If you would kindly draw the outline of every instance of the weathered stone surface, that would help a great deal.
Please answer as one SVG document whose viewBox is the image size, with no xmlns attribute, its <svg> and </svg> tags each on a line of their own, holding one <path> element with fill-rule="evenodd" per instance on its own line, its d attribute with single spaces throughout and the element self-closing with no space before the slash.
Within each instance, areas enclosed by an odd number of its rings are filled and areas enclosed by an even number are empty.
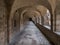
<svg viewBox="0 0 60 45">
<path fill-rule="evenodd" d="M 5 32 L 0 32 L 0 45 L 5 45 Z"/>
<path fill-rule="evenodd" d="M 7 13 L 6 15 L 6 9 L 5 5 L 4 0 L 0 0 L 0 45 L 7 45 L 7 43 L 6 39 L 7 41 L 6 36 L 7 25 L 6 22 L 6 17 Z"/>
</svg>

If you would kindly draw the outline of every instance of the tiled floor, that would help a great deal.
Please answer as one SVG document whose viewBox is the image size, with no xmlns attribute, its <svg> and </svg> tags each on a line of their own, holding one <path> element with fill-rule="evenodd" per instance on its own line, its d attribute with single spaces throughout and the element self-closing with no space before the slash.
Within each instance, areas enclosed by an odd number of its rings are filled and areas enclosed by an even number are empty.
<svg viewBox="0 0 60 45">
<path fill-rule="evenodd" d="M 28 22 L 25 27 L 25 29 L 21 32 L 23 33 L 17 34 L 19 35 L 15 37 L 15 40 L 10 44 L 13 45 L 51 45 L 49 42 L 39 30 L 32 22 Z"/>
</svg>

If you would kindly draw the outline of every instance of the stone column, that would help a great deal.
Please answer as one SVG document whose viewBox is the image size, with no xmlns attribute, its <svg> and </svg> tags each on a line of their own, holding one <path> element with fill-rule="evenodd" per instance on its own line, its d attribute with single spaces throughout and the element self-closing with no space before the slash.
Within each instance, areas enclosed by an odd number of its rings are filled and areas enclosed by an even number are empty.
<svg viewBox="0 0 60 45">
<path fill-rule="evenodd" d="M 51 29 L 52 31 L 56 31 L 56 15 L 54 11 L 54 10 L 53 8 L 51 12 L 50 10 L 51 18 Z"/>
<path fill-rule="evenodd" d="M 23 15 L 21 15 L 20 22 L 20 31 L 24 30 L 23 29 Z"/>
<path fill-rule="evenodd" d="M 51 18 L 51 31 L 53 31 L 53 15 L 52 10 L 50 10 Z"/>
<path fill-rule="evenodd" d="M 45 17 L 41 16 L 41 24 L 44 25 L 44 18 Z"/>
<path fill-rule="evenodd" d="M 56 31 L 56 11 L 54 11 L 53 20 L 53 31 Z"/>
</svg>

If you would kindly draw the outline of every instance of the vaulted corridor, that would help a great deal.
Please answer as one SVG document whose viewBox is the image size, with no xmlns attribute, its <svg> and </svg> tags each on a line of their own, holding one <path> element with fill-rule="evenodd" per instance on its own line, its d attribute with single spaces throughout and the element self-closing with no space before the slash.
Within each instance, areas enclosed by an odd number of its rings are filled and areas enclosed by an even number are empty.
<svg viewBox="0 0 60 45">
<path fill-rule="evenodd" d="M 12 38 L 12 43 L 11 41 L 10 45 L 51 45 L 47 39 L 42 33 L 40 30 L 39 32 L 39 30 L 32 21 L 28 21 L 25 25 L 24 29 L 21 33 L 20 31 L 19 34 L 15 36 L 14 41 Z"/>
<path fill-rule="evenodd" d="M 0 0 L 0 45 L 60 45 L 60 0 Z"/>
</svg>

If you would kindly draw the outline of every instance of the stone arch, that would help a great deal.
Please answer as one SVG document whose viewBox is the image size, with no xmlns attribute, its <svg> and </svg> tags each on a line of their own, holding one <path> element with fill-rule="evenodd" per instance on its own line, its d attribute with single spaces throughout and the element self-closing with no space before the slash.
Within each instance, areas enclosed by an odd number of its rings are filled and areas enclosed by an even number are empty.
<svg viewBox="0 0 60 45">
<path fill-rule="evenodd" d="M 41 1 L 37 0 L 36 1 L 34 0 L 31 1 L 29 0 L 26 1 L 28 2 L 25 2 L 26 0 L 24 1 L 25 0 L 20 1 L 22 0 L 15 0 L 13 6 L 12 5 L 11 16 L 13 12 L 19 8 L 26 6 L 31 6 L 35 5 L 33 6 L 38 5 L 42 5 L 46 7 L 50 10 L 51 10 L 51 7 L 49 2 L 47 1 L 49 0 L 44 1 L 46 0 L 39 0 Z M 19 3 L 21 3 L 20 6 L 19 5 L 18 7 Z M 31 2 L 33 1 L 33 3 Z"/>
<path fill-rule="evenodd" d="M 10 25 L 11 25 L 11 21 L 13 17 L 10 16 L 10 19 L 9 22 L 10 22 Z M 25 8 L 27 7 L 28 8 L 28 7 L 32 7 L 32 6 L 26 6 Z M 24 7 L 22 7 L 22 10 L 24 10 Z M 10 30 L 11 30 L 11 26 L 10 26 Z M 19 9 L 21 9 L 19 6 Z M 52 9 L 49 7 L 49 9 Z M 40 12 L 39 10 L 38 12 Z M 34 7 L 36 7 L 34 6 Z M 51 10 L 50 11 L 51 11 Z M 12 16 L 13 16 L 13 15 Z"/>
<path fill-rule="evenodd" d="M 26 2 L 23 0 L 21 1 L 21 0 L 15 0 L 12 6 L 12 5 L 11 12 L 10 12 L 10 18 L 9 18 L 9 21 L 10 23 L 9 23 L 9 30 L 11 30 L 12 29 L 11 26 L 12 24 L 11 24 L 11 20 L 12 20 L 15 11 L 24 7 L 31 7 L 34 6 L 34 7 L 38 5 L 42 5 L 45 6 L 46 8 L 50 10 L 51 16 L 52 16 L 52 9 L 50 3 L 47 0 L 45 1 L 45 0 L 41 0 L 41 1 L 38 0 L 38 1 L 35 2 L 35 0 L 29 1 Z M 52 20 L 52 17 L 51 17 L 51 29 L 53 29 L 53 26 L 52 27 L 53 23 L 52 22 L 53 20 Z M 24 9 L 22 9 L 23 11 Z M 22 3 L 20 4 L 20 3 Z M 33 1 L 33 2 L 32 2 Z M 20 6 L 19 6 L 20 5 Z"/>
<path fill-rule="evenodd" d="M 37 15 L 39 17 L 41 14 L 41 12 L 36 9 L 31 8 L 33 9 L 28 8 L 30 9 L 26 9 L 22 12 L 21 16 L 24 16 L 25 13 L 28 13 L 29 10 L 34 13 L 37 13 L 36 17 Z"/>
</svg>

